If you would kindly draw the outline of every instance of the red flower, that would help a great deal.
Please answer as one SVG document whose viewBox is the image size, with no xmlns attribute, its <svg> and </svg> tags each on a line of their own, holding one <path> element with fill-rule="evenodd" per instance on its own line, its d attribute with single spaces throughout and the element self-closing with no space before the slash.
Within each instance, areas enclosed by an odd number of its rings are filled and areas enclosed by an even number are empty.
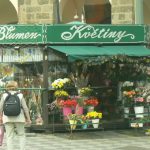
<svg viewBox="0 0 150 150">
<path fill-rule="evenodd" d="M 96 106 L 100 103 L 99 102 L 97 98 L 92 98 L 84 100 L 84 104 L 88 106 Z"/>
<path fill-rule="evenodd" d="M 76 100 L 72 99 L 68 99 L 68 100 L 63 101 L 62 105 L 66 107 L 75 107 L 77 104 Z"/>
</svg>

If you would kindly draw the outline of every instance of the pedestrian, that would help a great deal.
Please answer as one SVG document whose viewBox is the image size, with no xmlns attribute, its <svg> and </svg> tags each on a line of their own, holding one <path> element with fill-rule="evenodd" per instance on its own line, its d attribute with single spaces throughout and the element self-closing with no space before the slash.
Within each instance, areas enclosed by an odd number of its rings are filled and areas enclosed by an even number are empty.
<svg viewBox="0 0 150 150">
<path fill-rule="evenodd" d="M 13 141 L 15 134 L 16 133 L 17 133 L 19 140 L 20 145 L 20 150 L 25 150 L 25 123 L 30 124 L 31 124 L 31 121 L 28 108 L 26 102 L 22 93 L 18 91 L 17 92 L 18 84 L 16 81 L 9 81 L 6 85 L 6 92 L 3 93 L 1 97 L 0 106 L 0 124 L 4 124 L 6 132 L 6 136 L 7 150 L 12 150 L 17 149 L 13 147 Z M 20 102 L 20 106 L 21 110 L 19 115 L 15 116 L 8 116 L 4 114 L 4 105 L 6 98 L 10 92 L 11 95 L 14 95 L 16 93 L 19 98 Z"/>
</svg>

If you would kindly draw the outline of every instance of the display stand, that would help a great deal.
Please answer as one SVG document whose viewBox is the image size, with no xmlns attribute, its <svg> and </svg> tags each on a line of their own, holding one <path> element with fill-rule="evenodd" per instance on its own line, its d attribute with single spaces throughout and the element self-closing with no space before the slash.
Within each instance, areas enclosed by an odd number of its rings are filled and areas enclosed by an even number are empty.
<svg viewBox="0 0 150 150">
<path fill-rule="evenodd" d="M 150 128 L 150 106 L 148 102 L 147 105 L 144 105 L 144 113 L 140 113 L 136 114 L 135 113 L 133 109 L 134 108 L 130 109 L 129 113 L 124 113 L 124 115 L 128 115 L 128 118 L 125 118 L 129 120 L 129 124 L 131 128 L 134 128 L 136 133 L 137 133 L 139 129 L 147 130 L 145 129 Z M 143 115 L 143 117 L 136 117 L 136 115 Z"/>
</svg>

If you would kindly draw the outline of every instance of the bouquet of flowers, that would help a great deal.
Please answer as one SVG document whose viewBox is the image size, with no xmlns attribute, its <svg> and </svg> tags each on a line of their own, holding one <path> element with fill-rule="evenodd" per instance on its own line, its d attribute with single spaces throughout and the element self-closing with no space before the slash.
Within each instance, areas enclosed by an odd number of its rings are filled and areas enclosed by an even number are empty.
<svg viewBox="0 0 150 150">
<path fill-rule="evenodd" d="M 123 93 L 124 105 L 128 107 L 128 106 L 132 106 L 131 105 L 134 101 L 134 96 L 135 98 L 136 92 L 133 90 L 129 90 L 131 91 L 123 91 Z"/>
<path fill-rule="evenodd" d="M 57 89 L 61 89 L 68 85 L 68 87 L 71 83 L 71 80 L 68 78 L 63 78 L 65 79 L 58 78 L 60 79 L 56 79 L 52 84 L 52 88 Z"/>
<path fill-rule="evenodd" d="M 88 124 L 89 122 L 89 120 L 86 115 L 81 115 L 79 119 L 80 123 L 83 124 Z"/>
<path fill-rule="evenodd" d="M 134 100 L 136 106 L 143 106 L 145 102 L 144 95 L 144 88 L 142 87 L 138 87 L 135 89 L 136 93 Z"/>
<path fill-rule="evenodd" d="M 84 105 L 87 106 L 94 106 L 94 107 L 98 105 L 99 103 L 98 99 L 94 97 L 92 98 L 91 98 L 84 100 Z"/>
<path fill-rule="evenodd" d="M 61 102 L 61 106 L 64 107 L 76 107 L 77 103 L 75 99 L 70 99 L 66 100 L 62 100 Z"/>
<path fill-rule="evenodd" d="M 89 95 L 90 97 L 93 91 L 92 89 L 88 87 L 84 87 L 84 88 L 79 89 L 79 95 L 82 96 L 87 96 L 88 97 Z"/>
<path fill-rule="evenodd" d="M 88 119 L 101 119 L 102 117 L 102 113 L 101 112 L 91 111 L 93 112 L 88 112 L 86 116 Z"/>
<path fill-rule="evenodd" d="M 67 99 L 69 95 L 66 91 L 62 90 L 56 90 L 54 93 L 55 98 L 60 99 Z"/>
<path fill-rule="evenodd" d="M 66 117 L 70 120 L 78 120 L 79 118 L 80 117 L 76 114 L 71 114 L 73 113 L 70 114 Z"/>
<path fill-rule="evenodd" d="M 122 90 L 125 91 L 130 91 L 134 89 L 134 83 L 129 81 L 125 81 L 122 86 Z"/>
</svg>

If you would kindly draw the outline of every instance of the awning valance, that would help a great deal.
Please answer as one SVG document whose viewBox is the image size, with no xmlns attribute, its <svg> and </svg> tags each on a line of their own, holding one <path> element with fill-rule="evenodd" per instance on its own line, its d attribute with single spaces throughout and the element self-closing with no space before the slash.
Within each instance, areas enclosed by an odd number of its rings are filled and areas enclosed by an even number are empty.
<svg viewBox="0 0 150 150">
<path fill-rule="evenodd" d="M 123 55 L 139 57 L 142 56 L 150 56 L 150 49 L 149 49 L 144 46 L 139 45 L 135 46 L 99 46 L 101 47 L 97 46 L 50 46 L 50 48 L 51 48 L 62 53 L 67 54 L 65 55 L 69 57 L 69 59 L 82 59 L 90 57 L 99 56 L 105 56 Z"/>
</svg>

